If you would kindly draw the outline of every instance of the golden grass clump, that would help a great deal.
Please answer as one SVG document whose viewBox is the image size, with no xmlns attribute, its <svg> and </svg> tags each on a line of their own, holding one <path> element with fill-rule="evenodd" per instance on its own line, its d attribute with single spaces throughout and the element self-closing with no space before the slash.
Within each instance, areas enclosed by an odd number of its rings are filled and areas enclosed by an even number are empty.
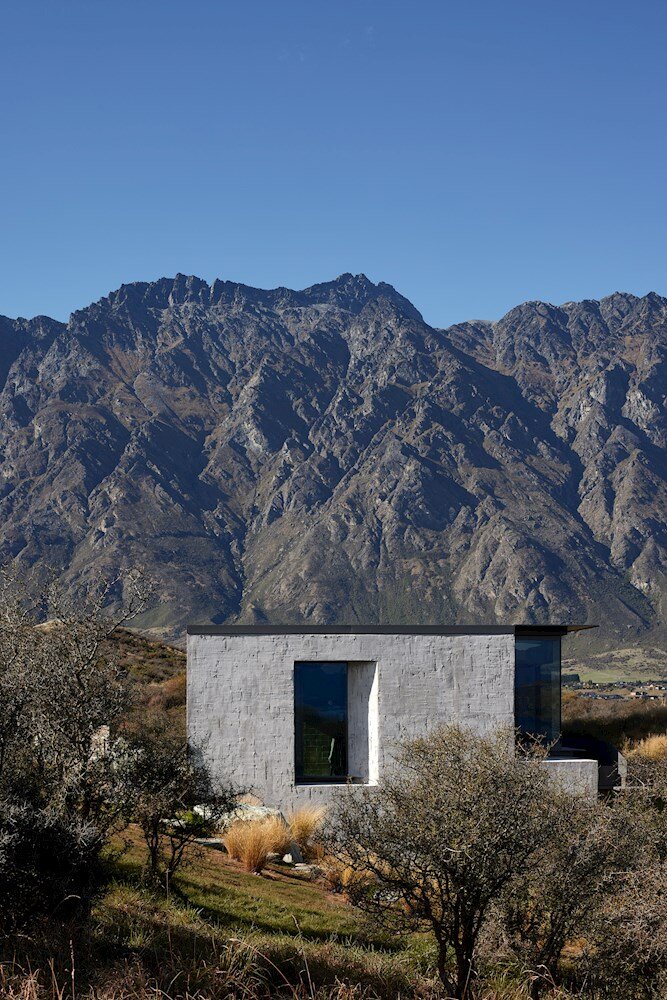
<svg viewBox="0 0 667 1000">
<path fill-rule="evenodd" d="M 322 875 L 330 891 L 341 894 L 348 898 L 354 894 L 354 890 L 360 890 L 367 886 L 372 885 L 375 880 L 373 873 L 360 871 L 356 869 L 343 858 L 333 857 L 329 855 L 325 855 L 319 864 Z"/>
<path fill-rule="evenodd" d="M 304 858 L 318 857 L 321 853 L 316 842 L 316 837 L 322 826 L 326 812 L 326 808 L 322 806 L 303 806 L 292 812 L 288 817 L 288 824 L 292 839 L 298 846 Z"/>
<path fill-rule="evenodd" d="M 265 821 L 254 821 L 238 820 L 232 824 L 222 838 L 230 857 L 239 861 L 247 871 L 258 874 L 265 868 L 269 857 L 273 850 L 273 842 L 271 832 Z"/>
<path fill-rule="evenodd" d="M 289 852 L 292 841 L 292 836 L 289 828 L 283 819 L 276 814 L 260 819 L 239 819 L 232 823 L 222 838 L 228 853 L 232 858 L 241 862 L 248 871 L 258 873 L 262 871 L 270 854 L 277 854 L 281 857 Z"/>
<path fill-rule="evenodd" d="M 661 734 L 657 735 L 650 735 L 627 748 L 626 753 L 627 757 L 642 757 L 651 760 L 662 760 L 667 759 L 667 734 Z"/>
<path fill-rule="evenodd" d="M 233 860 L 240 860 L 243 840 L 243 829 L 246 824 L 245 821 L 235 820 L 227 829 L 222 837 L 222 839 L 228 854 Z"/>
<path fill-rule="evenodd" d="M 282 817 L 278 815 L 272 815 L 261 821 L 271 842 L 271 851 L 282 857 L 290 851 L 292 840 L 291 832 L 288 826 Z"/>
</svg>

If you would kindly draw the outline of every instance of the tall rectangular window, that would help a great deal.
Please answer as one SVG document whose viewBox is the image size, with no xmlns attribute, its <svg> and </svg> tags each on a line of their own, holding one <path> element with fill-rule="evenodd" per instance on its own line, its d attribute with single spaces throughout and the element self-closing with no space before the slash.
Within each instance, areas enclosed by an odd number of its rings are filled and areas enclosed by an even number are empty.
<svg viewBox="0 0 667 1000">
<path fill-rule="evenodd" d="M 515 722 L 517 727 L 526 734 L 542 737 L 549 742 L 555 741 L 560 736 L 561 716 L 561 638 L 533 636 L 515 639 Z"/>
<path fill-rule="evenodd" d="M 295 765 L 297 782 L 334 782 L 344 780 L 348 777 L 347 743 L 348 737 L 348 662 L 311 662 L 303 661 L 295 663 Z"/>
</svg>

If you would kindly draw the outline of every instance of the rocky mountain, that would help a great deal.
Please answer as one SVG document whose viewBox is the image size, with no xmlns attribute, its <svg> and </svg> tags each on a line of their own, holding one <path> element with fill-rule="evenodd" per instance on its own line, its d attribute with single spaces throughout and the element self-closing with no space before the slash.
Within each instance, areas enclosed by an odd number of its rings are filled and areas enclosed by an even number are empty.
<svg viewBox="0 0 667 1000">
<path fill-rule="evenodd" d="M 140 565 L 156 582 L 159 599 L 141 623 L 174 635 L 195 620 L 431 622 L 514 621 L 604 622 L 606 635 L 656 638 L 667 607 L 667 300 L 653 293 L 641 299 L 626 293 L 562 306 L 525 302 L 497 322 L 469 322 L 442 331 L 426 324 L 415 307 L 390 286 L 347 274 L 304 290 L 259 290 L 236 283 L 185 277 L 130 284 L 72 315 L 67 325 L 45 318 L 0 320 L 0 555 L 25 567 L 54 565 L 74 590 Z"/>
</svg>

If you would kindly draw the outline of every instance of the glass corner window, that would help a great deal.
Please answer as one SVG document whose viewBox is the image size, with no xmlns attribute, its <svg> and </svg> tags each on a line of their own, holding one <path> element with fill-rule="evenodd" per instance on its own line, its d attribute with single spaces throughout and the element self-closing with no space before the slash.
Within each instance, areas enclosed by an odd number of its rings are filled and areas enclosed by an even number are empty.
<svg viewBox="0 0 667 1000">
<path fill-rule="evenodd" d="M 515 639 L 515 723 L 520 732 L 541 738 L 550 743 L 559 739 L 561 724 L 561 638 L 532 636 Z"/>
<path fill-rule="evenodd" d="M 347 745 L 348 714 L 347 675 L 347 662 L 312 662 L 302 661 L 295 663 L 295 763 L 296 781 L 300 783 L 312 783 L 345 781 L 348 776 Z"/>
</svg>

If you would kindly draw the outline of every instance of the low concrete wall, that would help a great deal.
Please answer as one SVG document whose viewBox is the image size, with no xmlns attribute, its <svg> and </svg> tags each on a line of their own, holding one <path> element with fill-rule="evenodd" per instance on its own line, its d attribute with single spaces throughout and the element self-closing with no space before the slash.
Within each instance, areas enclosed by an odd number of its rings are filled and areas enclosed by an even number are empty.
<svg viewBox="0 0 667 1000">
<path fill-rule="evenodd" d="M 561 785 L 564 790 L 591 799 L 596 799 L 598 792 L 598 761 L 589 759 L 551 758 L 543 761 L 543 766 L 547 769 L 550 776 Z"/>
</svg>

